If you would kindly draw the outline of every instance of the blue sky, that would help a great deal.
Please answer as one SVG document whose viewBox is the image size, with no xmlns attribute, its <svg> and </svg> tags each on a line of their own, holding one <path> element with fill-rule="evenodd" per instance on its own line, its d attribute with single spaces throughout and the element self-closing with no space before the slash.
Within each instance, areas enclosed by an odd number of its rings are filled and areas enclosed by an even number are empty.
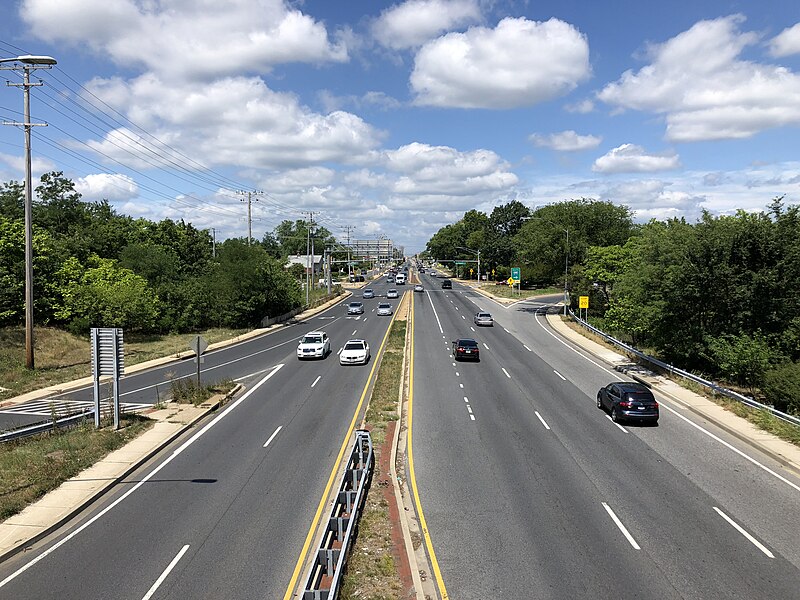
<svg viewBox="0 0 800 600">
<path fill-rule="evenodd" d="M 32 119 L 50 124 L 33 130 L 34 174 L 58 169 L 74 180 L 86 200 L 108 199 L 122 213 L 150 219 L 183 219 L 223 237 L 247 235 L 246 210 L 238 190 L 260 190 L 253 208 L 253 236 L 260 237 L 284 219 L 302 218 L 307 210 L 343 239 L 343 226 L 354 226 L 357 239 L 385 235 L 409 251 L 421 250 L 433 232 L 473 208 L 486 211 L 515 199 L 534 207 L 573 198 L 595 198 L 629 206 L 638 221 L 683 216 L 693 222 L 705 208 L 715 214 L 761 210 L 780 194 L 792 205 L 800 201 L 800 12 L 795 1 L 595 1 L 411 0 L 396 3 L 358 0 L 24 0 L 0 5 L 0 58 L 28 54 L 54 56 L 58 67 L 34 72 L 46 85 L 32 89 Z M 0 127 L 0 181 L 23 180 L 23 134 L 17 127 Z M 0 87 L 0 118 L 20 122 L 23 96 L 17 87 Z M 6 81 L 19 82 L 17 72 L 0 71 Z"/>
</svg>

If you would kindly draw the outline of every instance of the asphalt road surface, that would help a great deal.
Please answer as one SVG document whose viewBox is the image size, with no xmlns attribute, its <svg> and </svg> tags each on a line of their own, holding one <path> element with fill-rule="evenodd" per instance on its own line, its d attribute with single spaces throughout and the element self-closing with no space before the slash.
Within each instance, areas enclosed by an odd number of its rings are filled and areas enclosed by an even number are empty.
<svg viewBox="0 0 800 600">
<path fill-rule="evenodd" d="M 383 298 L 365 301 L 365 315 L 346 317 L 347 300 L 305 322 L 224 350 L 209 353 L 203 375 L 241 380 L 248 390 L 231 404 L 196 427 L 55 535 L 0 565 L 0 598 L 29 599 L 159 599 L 283 598 L 308 531 L 374 363 L 363 366 L 339 366 L 337 352 L 349 337 L 365 338 L 376 356 L 391 319 L 374 315 L 374 309 Z M 332 339 L 332 352 L 325 360 L 299 361 L 295 355 L 297 341 L 306 331 L 324 328 Z M 126 393 L 137 401 L 153 400 L 156 384 L 164 381 L 165 368 L 126 378 Z M 166 367 L 180 373 L 195 366 L 190 361 Z M 379 296 L 385 294 L 386 284 L 371 285 Z"/>
<path fill-rule="evenodd" d="M 616 425 L 594 405 L 597 389 L 621 376 L 556 337 L 547 327 L 538 302 L 530 301 L 505 308 L 457 284 L 452 291 L 441 289 L 439 280 L 423 276 L 427 293 L 414 295 L 414 398 L 413 453 L 420 500 L 448 596 L 461 600 L 496 598 L 664 598 L 800 598 L 800 481 L 772 460 L 659 396 L 662 409 L 659 426 Z M 457 337 L 473 337 L 480 343 L 481 362 L 454 362 L 449 343 Z M 494 327 L 477 328 L 471 320 L 478 310 L 489 310 L 496 319 Z"/>
</svg>

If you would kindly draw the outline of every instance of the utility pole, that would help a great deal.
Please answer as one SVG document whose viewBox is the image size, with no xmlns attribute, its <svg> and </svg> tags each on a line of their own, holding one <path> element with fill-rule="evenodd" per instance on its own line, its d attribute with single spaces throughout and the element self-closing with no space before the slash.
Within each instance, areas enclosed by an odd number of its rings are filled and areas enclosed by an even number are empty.
<svg viewBox="0 0 800 600">
<path fill-rule="evenodd" d="M 306 255 L 307 259 L 306 264 L 306 305 L 308 305 L 310 301 L 310 288 L 309 284 L 310 258 L 309 251 L 310 253 L 310 235 L 311 227 L 313 224 L 313 212 L 309 211 L 308 213 L 301 213 L 309 215 L 309 223 L 307 226 L 307 242 Z"/>
<path fill-rule="evenodd" d="M 53 58 L 48 56 L 38 56 L 27 55 L 14 58 L 0 59 L 0 63 L 20 63 L 7 67 L 0 67 L 4 70 L 17 70 L 21 68 L 23 72 L 23 83 L 7 83 L 13 87 L 22 87 L 24 94 L 24 123 L 4 122 L 4 124 L 24 127 L 25 135 L 25 191 L 24 214 L 25 258 L 25 336 L 26 368 L 31 370 L 35 368 L 34 351 L 33 320 L 33 262 L 32 233 L 32 203 L 31 126 L 46 126 L 46 123 L 31 123 L 30 112 L 30 87 L 43 85 L 42 81 L 30 83 L 30 72 L 38 68 L 50 68 L 58 62 Z"/>
<path fill-rule="evenodd" d="M 252 235 L 252 215 L 251 210 L 252 200 L 252 195 L 261 193 L 263 192 L 257 191 L 253 192 L 249 191 L 239 190 L 237 193 L 245 197 L 246 194 L 247 210 L 248 232 L 248 237 L 247 242 L 249 247 L 251 245 Z M 246 200 L 242 198 L 242 203 Z M 258 201 L 258 198 L 255 198 L 255 201 Z"/>
<path fill-rule="evenodd" d="M 212 258 L 216 258 L 216 230 L 213 226 L 212 229 Z"/>
<path fill-rule="evenodd" d="M 350 232 L 356 227 L 349 225 L 342 227 L 346 231 L 347 237 L 347 252 L 348 274 L 348 283 L 352 275 L 351 260 L 351 256 L 350 251 L 351 253 L 350 242 Z"/>
</svg>

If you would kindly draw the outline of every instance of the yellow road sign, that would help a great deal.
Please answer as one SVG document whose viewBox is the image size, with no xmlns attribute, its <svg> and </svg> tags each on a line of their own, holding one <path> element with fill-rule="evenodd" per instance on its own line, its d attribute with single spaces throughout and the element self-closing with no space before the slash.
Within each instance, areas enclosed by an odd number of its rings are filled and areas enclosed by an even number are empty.
<svg viewBox="0 0 800 600">
<path fill-rule="evenodd" d="M 579 308 L 582 309 L 588 309 L 589 307 L 589 296 L 579 296 Z"/>
<path fill-rule="evenodd" d="M 515 282 L 516 281 L 512 278 L 510 276 L 507 280 L 507 282 L 509 286 L 513 286 Z"/>
</svg>

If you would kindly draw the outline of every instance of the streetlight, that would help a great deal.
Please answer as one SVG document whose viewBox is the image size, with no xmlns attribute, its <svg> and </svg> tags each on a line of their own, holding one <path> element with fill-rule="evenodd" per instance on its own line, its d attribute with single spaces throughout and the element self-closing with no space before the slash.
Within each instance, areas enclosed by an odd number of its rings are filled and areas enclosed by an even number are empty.
<svg viewBox="0 0 800 600">
<path fill-rule="evenodd" d="M 569 237 L 569 232 L 567 228 L 563 228 L 566 234 L 565 251 L 565 272 L 564 295 L 564 315 L 567 316 L 568 312 L 568 306 L 570 302 L 568 291 L 568 281 Z M 542 217 L 528 216 L 526 217 L 521 217 L 522 220 L 540 220 L 554 225 L 559 228 L 563 226 Z"/>
<path fill-rule="evenodd" d="M 469 248 L 456 246 L 456 248 L 468 251 L 474 253 L 472 254 L 477 254 L 477 275 L 478 285 L 480 288 L 480 250 L 474 250 Z"/>
<path fill-rule="evenodd" d="M 24 94 L 24 123 L 3 122 L 8 125 L 23 126 L 25 133 L 25 192 L 24 215 L 25 258 L 25 292 L 26 368 L 34 369 L 33 312 L 32 223 L 32 186 L 31 163 L 31 127 L 35 125 L 46 125 L 30 123 L 30 87 L 44 85 L 40 82 L 36 83 L 30 83 L 30 72 L 38 68 L 49 68 L 58 63 L 54 58 L 47 56 L 23 55 L 18 57 L 0 59 L 0 63 L 16 63 L 9 66 L 1 66 L 0 70 L 17 70 L 21 68 L 23 72 L 23 84 L 8 83 L 9 86 L 22 87 Z"/>
</svg>

